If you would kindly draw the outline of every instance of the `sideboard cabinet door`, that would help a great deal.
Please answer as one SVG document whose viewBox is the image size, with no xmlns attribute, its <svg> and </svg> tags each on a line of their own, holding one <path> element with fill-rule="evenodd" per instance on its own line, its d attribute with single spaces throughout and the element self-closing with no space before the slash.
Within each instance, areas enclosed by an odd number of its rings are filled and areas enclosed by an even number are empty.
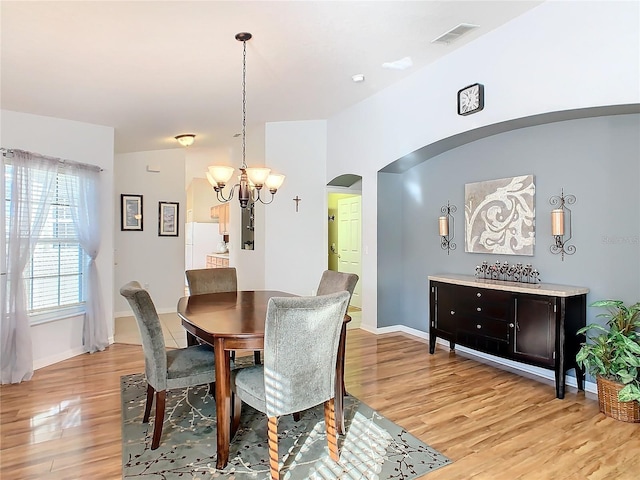
<svg viewBox="0 0 640 480">
<path fill-rule="evenodd" d="M 513 358 L 528 363 L 540 366 L 553 367 L 555 362 L 556 330 L 556 322 L 554 310 L 554 299 L 549 297 L 523 294 L 518 294 L 515 298 L 514 313 L 511 342 Z"/>
</svg>

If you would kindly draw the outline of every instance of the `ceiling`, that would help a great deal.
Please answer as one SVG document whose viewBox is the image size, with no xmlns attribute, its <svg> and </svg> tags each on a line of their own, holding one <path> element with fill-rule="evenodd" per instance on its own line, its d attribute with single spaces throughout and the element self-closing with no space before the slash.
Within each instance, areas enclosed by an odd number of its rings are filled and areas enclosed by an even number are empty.
<svg viewBox="0 0 640 480">
<path fill-rule="evenodd" d="M 115 153 L 180 148 L 173 136 L 184 133 L 195 133 L 197 147 L 224 148 L 238 146 L 242 122 L 242 44 L 234 39 L 236 33 L 246 31 L 254 35 L 247 45 L 247 130 L 271 121 L 325 119 L 377 92 L 543 2 L 534 1 L 397 1 L 43 1 L 1 1 L 1 104 L 3 109 L 115 127 Z M 431 41 L 461 23 L 480 25 L 451 44 L 438 44 Z M 410 57 L 414 65 L 406 70 L 385 69 L 381 64 L 398 60 Z M 366 81 L 355 84 L 350 77 L 363 73 Z"/>
</svg>

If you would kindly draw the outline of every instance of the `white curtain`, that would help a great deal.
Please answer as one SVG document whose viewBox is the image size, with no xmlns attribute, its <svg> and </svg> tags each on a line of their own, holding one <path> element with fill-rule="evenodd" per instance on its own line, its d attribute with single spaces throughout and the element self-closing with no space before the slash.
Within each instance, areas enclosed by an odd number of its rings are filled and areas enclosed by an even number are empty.
<svg viewBox="0 0 640 480">
<path fill-rule="evenodd" d="M 33 357 L 29 318 L 27 314 L 23 274 L 36 242 L 49 211 L 49 198 L 53 190 L 58 167 L 58 162 L 15 149 L 11 162 L 12 169 L 11 180 L 10 205 L 7 246 L 7 279 L 2 284 L 2 294 L 0 325 L 0 374 L 2 384 L 19 382 L 30 379 L 33 374 Z"/>
<path fill-rule="evenodd" d="M 63 176 L 66 193 L 66 197 L 77 199 L 77 204 L 75 208 L 71 208 L 72 220 L 78 232 L 80 245 L 89 257 L 89 263 L 84 281 L 86 296 L 85 312 L 83 328 L 83 344 L 90 353 L 104 350 L 108 345 L 108 333 L 106 320 L 102 306 L 101 290 L 95 260 L 99 251 L 101 233 L 99 211 L 100 202 L 99 195 L 99 172 L 79 165 L 66 165 L 63 170 L 67 175 Z"/>
</svg>

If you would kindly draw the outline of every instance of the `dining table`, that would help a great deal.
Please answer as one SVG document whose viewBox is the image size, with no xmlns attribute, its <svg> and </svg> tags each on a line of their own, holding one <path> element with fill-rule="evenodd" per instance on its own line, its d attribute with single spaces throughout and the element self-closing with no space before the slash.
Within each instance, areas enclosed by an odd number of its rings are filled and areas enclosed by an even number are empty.
<svg viewBox="0 0 640 480">
<path fill-rule="evenodd" d="M 264 332 L 268 300 L 273 297 L 289 297 L 298 295 L 279 291 L 263 290 L 203 294 L 186 296 L 178 301 L 177 312 L 186 331 L 188 345 L 193 345 L 203 342 L 212 346 L 214 351 L 216 380 L 214 393 L 216 405 L 217 425 L 217 450 L 216 469 L 222 469 L 227 465 L 229 457 L 231 426 L 231 387 L 230 383 L 231 363 L 231 352 L 239 350 L 262 350 L 264 346 Z M 352 319 L 345 314 L 340 337 L 336 367 L 335 402 L 336 430 L 344 435 L 344 422 L 343 401 L 345 393 L 344 380 L 344 362 L 346 342 L 346 325 Z"/>
</svg>

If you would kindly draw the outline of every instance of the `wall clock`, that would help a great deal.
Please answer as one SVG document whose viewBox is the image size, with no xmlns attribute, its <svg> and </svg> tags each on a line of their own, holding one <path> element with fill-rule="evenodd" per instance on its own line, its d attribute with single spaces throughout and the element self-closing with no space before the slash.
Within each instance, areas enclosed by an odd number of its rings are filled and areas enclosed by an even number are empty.
<svg viewBox="0 0 640 480">
<path fill-rule="evenodd" d="M 478 112 L 484 108 L 484 88 L 482 84 L 477 83 L 466 87 L 458 91 L 457 99 L 458 107 L 458 115 L 469 115 Z"/>
</svg>

